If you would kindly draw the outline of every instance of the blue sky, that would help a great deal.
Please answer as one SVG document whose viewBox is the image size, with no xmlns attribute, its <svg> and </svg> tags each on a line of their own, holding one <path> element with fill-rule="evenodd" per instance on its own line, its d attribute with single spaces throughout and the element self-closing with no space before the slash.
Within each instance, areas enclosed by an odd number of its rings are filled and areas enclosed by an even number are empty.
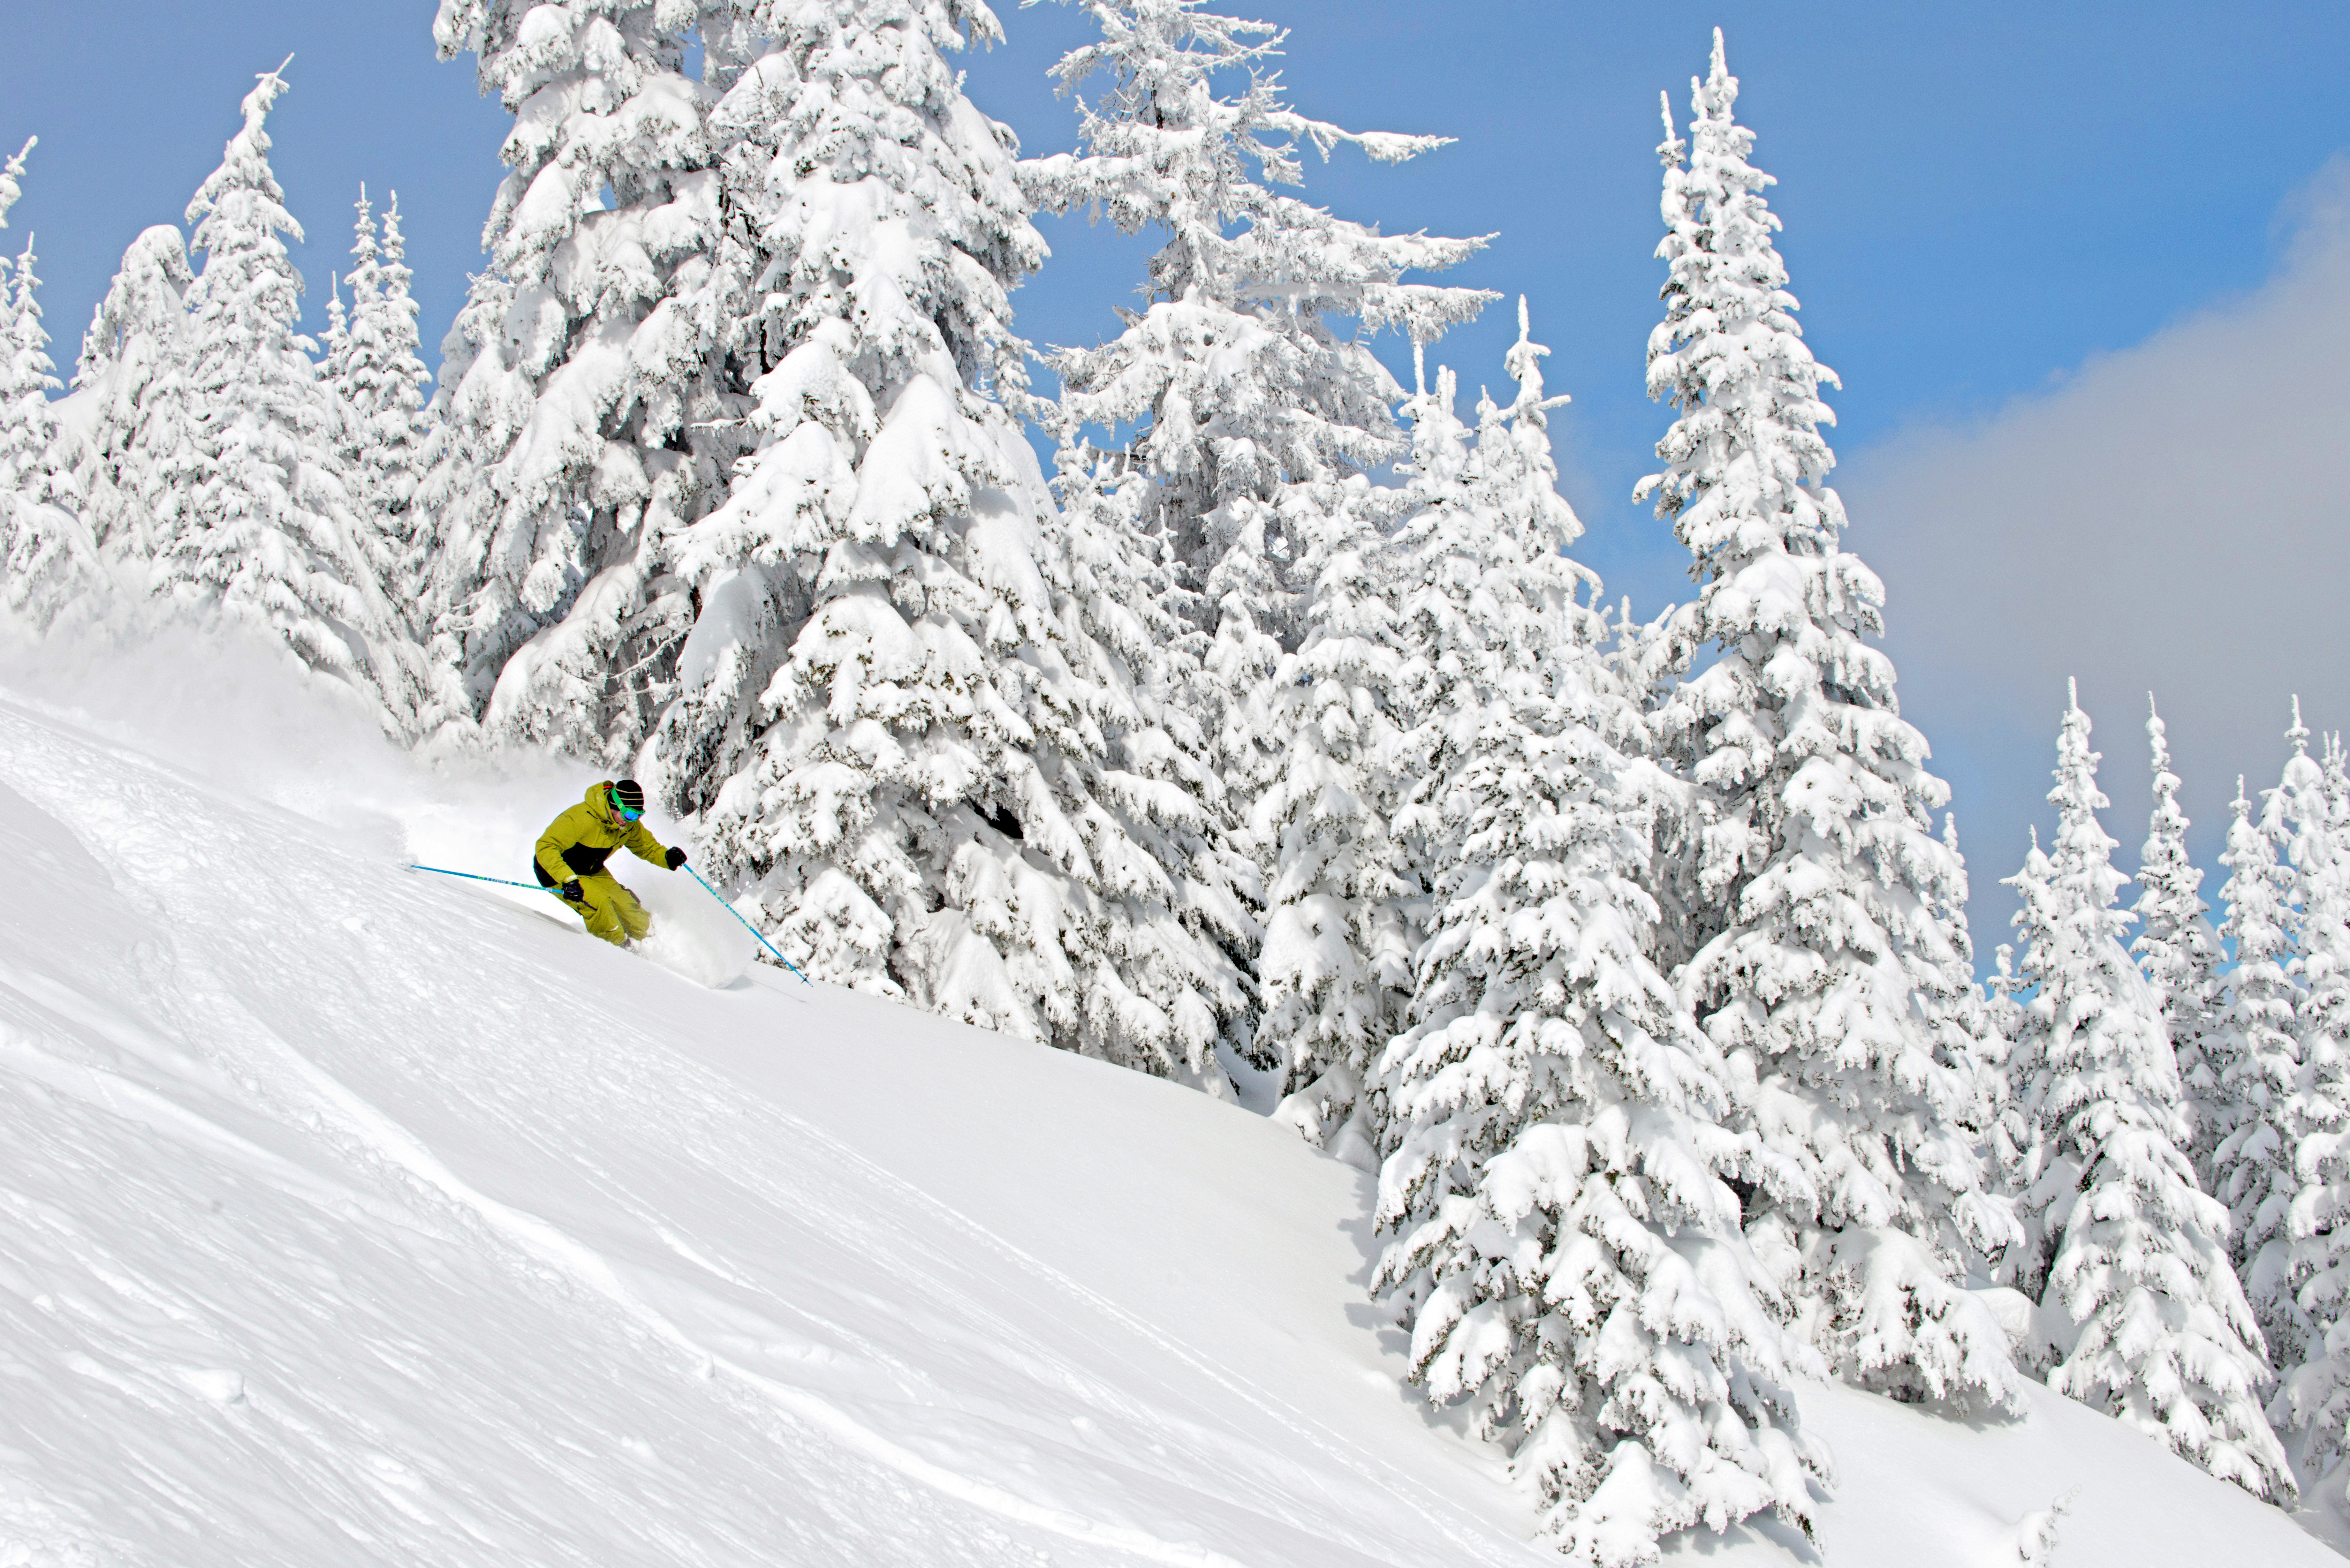
<svg viewBox="0 0 2350 1568">
<path fill-rule="evenodd" d="M 1289 27 L 1284 81 L 1299 109 L 1357 128 L 1447 133 L 1457 144 L 1400 169 L 1347 155 L 1309 169 L 1309 196 L 1387 228 L 1498 235 L 1453 281 L 1530 295 L 1554 389 L 1576 399 L 1558 423 L 1567 490 L 1590 531 L 1579 552 L 1644 614 L 1687 591 L 1679 545 L 1627 498 L 1666 421 L 1641 393 L 1643 344 L 1656 314 L 1658 88 L 1670 88 L 1679 116 L 1718 22 L 1786 232 L 1782 239 L 1814 349 L 1843 376 L 1836 444 L 1858 552 L 1885 574 L 1906 703 L 1955 786 L 1985 947 L 2005 929 L 2003 890 L 2043 791 L 2067 672 L 2078 672 L 2098 728 L 2124 864 L 2144 834 L 2143 691 L 2162 685 L 2207 865 L 2237 770 L 2273 783 L 2288 694 L 2302 691 L 2314 726 L 2350 724 L 2350 691 L 2331 624 L 2346 521 L 2325 480 L 2339 392 L 2323 372 L 2350 323 L 2330 302 L 2350 285 L 2350 179 L 2328 171 L 2350 128 L 2350 8 L 2335 5 L 1715 5 L 1281 0 L 1234 8 Z M 478 256 L 505 114 L 476 93 L 471 60 L 436 61 L 426 0 L 324 6 L 314 0 L 121 0 L 99 13 L 20 6 L 0 68 L 0 142 L 42 136 L 7 244 L 36 229 L 57 357 L 67 362 L 125 244 L 145 224 L 175 220 L 217 157 L 252 78 L 292 51 L 291 91 L 272 119 L 276 165 L 311 240 L 298 254 L 317 320 L 328 273 L 343 262 L 356 187 L 400 191 L 429 338 L 438 340 Z M 972 95 L 1037 153 L 1068 146 L 1073 120 L 1043 73 L 1085 26 L 1071 5 L 1000 6 L 1009 45 L 970 60 Z M 1137 277 L 1138 246 L 1076 220 L 1045 224 L 1055 258 L 1018 297 L 1023 329 L 1040 343 L 1096 340 Z M 1503 305 L 1439 348 L 1469 387 L 1494 379 L 1514 312 Z"/>
</svg>

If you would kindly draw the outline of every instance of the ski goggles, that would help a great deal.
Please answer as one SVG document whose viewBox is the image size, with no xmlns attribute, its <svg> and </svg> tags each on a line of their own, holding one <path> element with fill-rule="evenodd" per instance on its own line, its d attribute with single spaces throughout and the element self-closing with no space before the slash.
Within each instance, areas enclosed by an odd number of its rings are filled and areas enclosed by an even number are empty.
<svg viewBox="0 0 2350 1568">
<path fill-rule="evenodd" d="M 608 792 L 608 801 L 610 808 L 623 822 L 633 823 L 640 819 L 643 815 L 642 808 L 632 808 L 623 804 L 616 794 Z"/>
</svg>

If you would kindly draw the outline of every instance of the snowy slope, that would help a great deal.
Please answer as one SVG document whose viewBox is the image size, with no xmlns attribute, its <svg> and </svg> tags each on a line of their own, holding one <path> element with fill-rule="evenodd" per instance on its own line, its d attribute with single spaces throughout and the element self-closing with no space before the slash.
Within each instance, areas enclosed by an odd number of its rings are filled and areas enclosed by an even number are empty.
<svg viewBox="0 0 2350 1568">
<path fill-rule="evenodd" d="M 498 776 L 431 775 L 275 674 L 193 651 L 92 675 L 18 649 L 0 670 L 0 1564 L 1385 1564 L 1543 1563 L 1494 1453 L 1425 1414 L 1399 1386 L 1399 1347 L 1366 1303 L 1367 1181 L 1248 1113 L 1132 1075 L 757 970 L 716 990 L 585 939 L 552 904 L 400 871 L 404 856 L 525 877 L 527 838 L 583 782 L 551 765 Z M 2056 1562 L 2074 1566 L 2335 1562 L 2293 1525 L 2106 1419 L 2046 1396 L 2022 1423 L 1973 1428 L 1825 1386 L 1804 1401 L 1840 1463 L 1823 1541 L 1831 1563 L 2012 1564 L 2016 1521 L 2077 1486 Z M 1813 1561 L 1809 1551 L 1752 1530 L 1695 1553 L 1743 1565 Z M 664 874 L 631 865 L 622 875 L 651 895 Z"/>
</svg>

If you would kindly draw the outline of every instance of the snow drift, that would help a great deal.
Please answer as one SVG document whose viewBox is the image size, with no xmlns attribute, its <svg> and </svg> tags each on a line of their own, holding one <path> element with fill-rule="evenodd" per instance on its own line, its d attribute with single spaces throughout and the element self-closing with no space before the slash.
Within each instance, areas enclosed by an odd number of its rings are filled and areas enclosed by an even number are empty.
<svg viewBox="0 0 2350 1568">
<path fill-rule="evenodd" d="M 768 965 L 689 979 L 587 939 L 557 909 L 400 870 L 403 858 L 525 877 L 529 838 L 584 783 L 559 766 L 430 773 L 273 675 L 179 659 L 80 674 L 12 650 L 0 686 L 0 1563 L 149 1564 L 1472 1564 L 1551 1562 L 1497 1456 L 1401 1388 L 1401 1340 L 1367 1305 L 1369 1179 L 1266 1120 L 1164 1083 L 792 979 Z M 1812 1386 L 1802 1405 L 1838 1465 L 1821 1518 L 1826 1562 L 1925 1568 L 2029 1562 L 2052 1527 L 2064 1568 L 2334 1560 L 2291 1522 L 2113 1422 L 2036 1388 L 2027 1419 L 1970 1426 L 1836 1387 Z M 698 942 L 732 921 L 689 881 L 632 866 L 624 876 Z M 1676 1547 L 1742 1563 L 1815 1563 L 1819 1553 L 1766 1525 Z"/>
</svg>

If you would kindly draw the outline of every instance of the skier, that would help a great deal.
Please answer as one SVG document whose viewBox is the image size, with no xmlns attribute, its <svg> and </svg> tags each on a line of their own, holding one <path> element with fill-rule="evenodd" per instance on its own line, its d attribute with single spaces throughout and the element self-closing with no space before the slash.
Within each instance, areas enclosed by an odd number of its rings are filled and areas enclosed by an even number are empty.
<svg viewBox="0 0 2350 1568">
<path fill-rule="evenodd" d="M 581 914 L 589 933 L 621 947 L 648 934 L 652 919 L 630 892 L 604 868 L 611 851 L 624 846 L 642 859 L 674 870 L 687 862 L 684 849 L 661 846 L 641 824 L 645 798 L 636 780 L 601 781 L 588 788 L 584 800 L 557 815 L 537 842 L 533 867 L 541 885 L 559 890 L 564 899 Z"/>
</svg>

